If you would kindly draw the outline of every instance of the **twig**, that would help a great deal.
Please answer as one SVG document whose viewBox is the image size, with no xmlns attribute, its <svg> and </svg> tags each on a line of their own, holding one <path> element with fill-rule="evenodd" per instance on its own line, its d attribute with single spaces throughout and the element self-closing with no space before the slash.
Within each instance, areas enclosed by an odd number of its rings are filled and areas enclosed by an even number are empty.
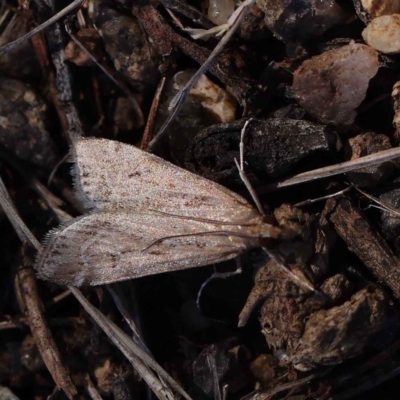
<svg viewBox="0 0 400 400">
<path fill-rule="evenodd" d="M 289 390 L 293 388 L 299 387 L 324 374 L 328 371 L 323 371 L 325 372 L 312 374 L 304 378 L 300 379 L 277 386 L 271 389 L 262 390 L 248 394 L 240 400 L 264 400 L 273 396 L 274 395 L 283 391 Z"/>
<path fill-rule="evenodd" d="M 62 360 L 44 315 L 43 306 L 38 293 L 35 275 L 32 267 L 21 269 L 18 273 L 18 280 L 26 305 L 26 314 L 33 337 L 45 364 L 59 389 L 63 390 L 70 400 L 78 393 L 70 377 L 66 367 Z"/>
<path fill-rule="evenodd" d="M 394 254 L 386 242 L 365 217 L 353 206 L 349 200 L 345 198 L 337 201 L 330 199 L 332 212 L 329 218 L 333 223 L 335 229 L 341 238 L 346 242 L 349 247 L 361 260 L 372 273 L 376 276 L 378 280 L 385 283 L 393 292 L 396 297 L 400 299 L 400 261 Z"/>
<path fill-rule="evenodd" d="M 65 16 L 70 12 L 77 8 L 82 4 L 84 0 L 74 0 L 72 3 L 56 14 L 43 23 L 24 35 L 18 39 L 5 45 L 0 48 L 0 55 L 6 54 L 11 51 L 24 42 L 56 22 Z"/>
<path fill-rule="evenodd" d="M 78 137 L 83 136 L 83 131 L 77 110 L 74 104 L 73 99 L 72 80 L 69 67 L 65 61 L 64 50 L 64 41 L 62 35 L 61 23 L 53 21 L 53 29 L 45 31 L 48 41 L 52 59 L 56 72 L 56 84 L 60 105 L 65 114 L 68 126 L 67 130 L 70 141 L 74 143 Z M 53 11 L 54 5 L 52 0 L 45 4 L 40 0 L 34 0 L 40 10 L 41 10 L 46 14 Z"/>
<path fill-rule="evenodd" d="M 138 119 L 138 123 L 141 127 L 144 123 L 144 118 L 143 113 L 139 104 L 135 96 L 124 82 L 116 78 L 112 70 L 102 65 L 91 53 L 82 43 L 72 31 L 70 25 L 69 21 L 65 21 L 65 27 L 66 31 L 71 38 L 76 44 L 90 59 L 120 90 L 125 94 L 130 101 L 137 115 Z"/>
<path fill-rule="evenodd" d="M 197 9 L 182 1 L 176 0 L 161 0 L 161 2 L 165 8 L 170 9 L 185 16 L 190 20 L 206 29 L 212 29 L 215 25 Z"/>
<path fill-rule="evenodd" d="M 166 82 L 166 78 L 164 75 L 161 79 L 155 92 L 150 111 L 148 117 L 146 126 L 143 135 L 140 147 L 143 150 L 148 151 L 148 146 L 153 134 L 154 126 L 156 121 L 156 117 L 157 113 L 162 92 Z"/>
<path fill-rule="evenodd" d="M 154 147 L 155 143 L 159 139 L 169 126 L 181 109 L 190 91 L 200 78 L 204 74 L 209 70 L 216 59 L 234 34 L 246 15 L 247 15 L 250 9 L 250 2 L 249 5 L 243 9 L 241 13 L 237 16 L 236 20 L 217 45 L 206 60 L 186 84 L 185 87 L 180 90 L 170 104 L 170 107 L 174 108 L 172 112 L 149 145 L 150 148 Z"/>
<path fill-rule="evenodd" d="M 317 180 L 332 176 L 337 175 L 358 169 L 376 165 L 393 160 L 400 157 L 400 147 L 382 151 L 353 160 L 326 167 L 321 168 L 296 175 L 286 180 L 276 183 L 257 188 L 257 192 L 260 194 L 269 192 L 286 187 Z"/>
<path fill-rule="evenodd" d="M 152 372 L 146 368 L 146 365 L 153 370 L 175 390 L 183 396 L 186 400 L 191 400 L 190 396 L 182 389 L 168 373 L 164 370 L 139 346 L 124 332 L 116 325 L 86 300 L 86 299 L 78 289 L 74 287 L 68 287 L 84 308 L 112 341 L 123 353 L 146 381 L 160 399 L 167 399 L 166 389 Z"/>
<path fill-rule="evenodd" d="M 26 308 L 26 314 L 32 334 L 39 351 L 48 370 L 52 376 L 57 386 L 64 391 L 68 398 L 71 399 L 78 393 L 62 360 L 44 315 L 44 309 L 37 290 L 35 275 L 31 266 L 33 263 L 29 258 L 24 264 L 28 266 L 19 270 L 18 275 L 18 280 Z M 26 246 L 28 242 L 40 252 L 42 247 L 23 222 L 14 208 L 2 181 L 0 178 L 0 202 L 3 209 L 13 225 L 22 243 Z"/>
<path fill-rule="evenodd" d="M 346 193 L 352 189 L 353 189 L 354 186 L 350 186 L 340 191 L 333 193 L 329 195 L 322 196 L 314 199 L 309 199 L 295 204 L 294 206 L 296 207 L 300 207 L 313 204 L 317 202 L 340 196 Z"/>
</svg>

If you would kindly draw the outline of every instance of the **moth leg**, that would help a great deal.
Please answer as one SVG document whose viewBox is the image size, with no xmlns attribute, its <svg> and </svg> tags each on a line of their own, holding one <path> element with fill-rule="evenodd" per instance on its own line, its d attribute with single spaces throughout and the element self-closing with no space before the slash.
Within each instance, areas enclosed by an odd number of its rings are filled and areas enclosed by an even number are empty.
<svg viewBox="0 0 400 400">
<path fill-rule="evenodd" d="M 210 281 L 214 280 L 215 279 L 225 279 L 242 273 L 242 268 L 240 256 L 235 258 L 236 264 L 236 269 L 235 271 L 222 273 L 223 272 L 215 272 L 205 281 L 204 282 L 199 289 L 196 301 L 196 305 L 198 309 L 201 309 L 200 305 L 200 301 L 201 297 L 203 291 Z"/>
<path fill-rule="evenodd" d="M 249 123 L 254 119 L 250 118 L 251 119 L 247 120 L 241 131 L 240 148 L 239 146 L 240 152 L 240 165 L 235 157 L 235 162 L 238 169 L 240 177 L 249 192 L 259 211 L 262 216 L 266 215 L 258 196 L 255 191 L 247 177 L 244 168 L 244 137 Z"/>
</svg>

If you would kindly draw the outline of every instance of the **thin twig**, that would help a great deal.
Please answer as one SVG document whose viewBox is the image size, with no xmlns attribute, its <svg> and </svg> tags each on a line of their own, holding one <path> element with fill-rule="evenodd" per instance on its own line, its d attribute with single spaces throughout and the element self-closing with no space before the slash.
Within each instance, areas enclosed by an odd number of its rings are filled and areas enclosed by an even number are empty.
<svg viewBox="0 0 400 400">
<path fill-rule="evenodd" d="M 144 118 L 142 110 L 135 96 L 124 82 L 116 78 L 112 70 L 104 66 L 97 60 L 72 31 L 70 25 L 69 21 L 65 21 L 64 25 L 67 33 L 76 44 L 90 59 L 120 90 L 125 94 L 130 101 L 137 115 L 138 119 L 138 123 L 141 127 L 144 123 Z"/>
<path fill-rule="evenodd" d="M 34 271 L 32 267 L 26 267 L 19 270 L 18 275 L 18 280 L 24 300 L 26 314 L 33 337 L 45 364 L 49 372 L 53 378 L 57 386 L 64 391 L 68 398 L 71 399 L 78 393 L 63 362 L 51 332 L 44 315 L 44 309 L 38 293 Z M 3 209 L 13 226 L 22 243 L 26 246 L 28 243 L 41 252 L 42 247 L 41 245 L 26 226 L 16 211 L 6 190 L 3 182 L 0 177 L 0 202 Z"/>
<path fill-rule="evenodd" d="M 266 193 L 286 187 L 317 180 L 332 176 L 341 174 L 358 169 L 381 164 L 381 163 L 390 161 L 400 157 L 400 147 L 382 151 L 353 160 L 326 167 L 321 168 L 296 175 L 286 180 L 276 183 L 257 188 L 258 194 Z"/>
<path fill-rule="evenodd" d="M 218 56 L 223 50 L 226 45 L 234 34 L 246 15 L 247 15 L 250 9 L 250 3 L 249 6 L 245 7 L 237 17 L 234 23 L 219 42 L 207 59 L 187 83 L 184 88 L 180 90 L 170 104 L 174 109 L 154 138 L 149 144 L 150 149 L 153 148 L 158 139 L 162 136 L 181 109 L 185 101 L 191 90 L 203 74 L 205 74 L 210 68 Z"/>
<path fill-rule="evenodd" d="M 18 46 L 40 32 L 56 22 L 65 16 L 70 12 L 79 7 L 85 0 L 74 0 L 72 3 L 56 14 L 43 23 L 21 37 L 16 40 L 5 45 L 0 48 L 0 55 L 5 54 L 13 50 Z"/>
<path fill-rule="evenodd" d="M 163 76 L 160 81 L 155 92 L 150 111 L 148 117 L 146 126 L 143 135 L 140 147 L 143 150 L 148 151 L 149 142 L 152 138 L 155 123 L 162 92 L 164 88 L 166 80 L 166 76 Z"/>
<path fill-rule="evenodd" d="M 340 196 L 346 193 L 352 189 L 353 189 L 353 186 L 350 186 L 342 190 L 329 195 L 322 196 L 314 199 L 309 199 L 295 204 L 294 206 L 296 207 L 300 207 L 313 204 L 317 202 Z"/>
<path fill-rule="evenodd" d="M 61 23 L 53 21 L 53 29 L 45 31 L 51 52 L 51 56 L 56 72 L 56 78 L 55 82 L 57 89 L 57 96 L 60 104 L 60 108 L 64 112 L 67 123 L 67 132 L 71 143 L 75 143 L 76 139 L 84 134 L 79 115 L 73 100 L 73 84 L 69 66 L 65 61 L 64 46 L 64 39 L 62 33 Z M 34 0 L 37 6 L 45 15 L 54 12 L 55 2 L 50 0 L 44 4 L 44 3 L 39 0 Z"/>
</svg>

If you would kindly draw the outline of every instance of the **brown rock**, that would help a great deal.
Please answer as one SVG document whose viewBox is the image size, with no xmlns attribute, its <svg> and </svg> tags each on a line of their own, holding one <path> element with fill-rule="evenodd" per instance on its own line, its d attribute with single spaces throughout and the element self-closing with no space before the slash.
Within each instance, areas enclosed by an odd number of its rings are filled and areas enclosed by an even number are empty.
<svg viewBox="0 0 400 400">
<path fill-rule="evenodd" d="M 371 78 L 375 76 L 379 68 L 378 53 L 370 47 L 360 44 L 350 44 L 341 48 L 329 51 L 305 61 L 294 73 L 293 88 L 299 103 L 304 108 L 314 117 L 323 122 L 338 125 L 348 125 L 353 122 L 357 114 L 355 109 L 360 105 L 364 98 Z"/>
</svg>

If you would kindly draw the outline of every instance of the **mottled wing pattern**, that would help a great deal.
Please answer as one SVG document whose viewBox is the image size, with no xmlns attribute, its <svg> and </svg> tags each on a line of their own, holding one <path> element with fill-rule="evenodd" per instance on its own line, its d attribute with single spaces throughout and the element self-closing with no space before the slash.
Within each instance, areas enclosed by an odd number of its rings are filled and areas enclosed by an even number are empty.
<svg viewBox="0 0 400 400">
<path fill-rule="evenodd" d="M 257 211 L 243 198 L 221 186 L 178 167 L 160 158 L 129 145 L 104 139 L 82 138 L 77 143 L 74 150 L 76 159 L 74 172 L 77 191 L 86 206 L 98 210 L 117 210 L 140 209 L 156 211 L 194 218 L 201 218 L 239 224 L 256 224 L 261 223 L 261 218 Z"/>
<path fill-rule="evenodd" d="M 241 226 L 224 226 L 152 213 L 136 212 L 131 210 L 127 212 L 99 212 L 73 220 L 71 224 L 49 235 L 46 248 L 40 256 L 36 267 L 39 277 L 56 283 L 77 286 L 102 284 L 170 271 L 190 268 L 231 259 L 251 247 L 255 240 L 228 234 L 211 234 L 217 231 L 228 231 L 246 234 Z M 171 237 L 175 235 L 191 235 L 195 235 L 180 237 Z M 211 232 L 206 235 L 199 235 L 200 232 Z M 155 240 L 163 238 L 163 240 L 154 244 Z"/>
</svg>

